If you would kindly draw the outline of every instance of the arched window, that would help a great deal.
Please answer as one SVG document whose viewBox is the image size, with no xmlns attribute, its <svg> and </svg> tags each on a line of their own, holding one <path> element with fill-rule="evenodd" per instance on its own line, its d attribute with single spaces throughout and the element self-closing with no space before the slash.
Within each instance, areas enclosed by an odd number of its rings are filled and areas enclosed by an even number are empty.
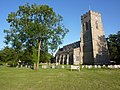
<svg viewBox="0 0 120 90">
<path fill-rule="evenodd" d="M 88 26 L 89 26 L 87 21 L 86 24 L 86 30 L 88 30 Z"/>
<path fill-rule="evenodd" d="M 95 20 L 96 29 L 100 28 L 98 26 L 98 18 L 97 17 L 95 18 L 96 22 Z"/>
<path fill-rule="evenodd" d="M 97 19 L 95 23 L 96 25 L 96 29 L 98 29 L 98 23 Z"/>
</svg>

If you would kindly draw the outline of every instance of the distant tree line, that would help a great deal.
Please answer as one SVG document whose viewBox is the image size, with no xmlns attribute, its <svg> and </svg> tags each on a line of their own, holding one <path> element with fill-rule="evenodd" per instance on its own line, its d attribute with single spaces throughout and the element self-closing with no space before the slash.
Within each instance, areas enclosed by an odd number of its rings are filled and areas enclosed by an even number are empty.
<svg viewBox="0 0 120 90">
<path fill-rule="evenodd" d="M 117 34 L 110 34 L 107 39 L 108 48 L 109 52 L 110 60 L 112 64 L 120 64 L 120 31 L 118 31 Z"/>
<path fill-rule="evenodd" d="M 19 62 L 23 65 L 33 65 L 34 63 L 33 55 L 31 55 L 31 51 L 30 53 L 28 49 L 21 50 L 18 54 L 14 48 L 11 48 L 7 46 L 8 47 L 6 47 L 2 50 L 0 50 L 0 64 L 3 65 L 8 65 L 14 67 L 12 66 L 17 66 Z M 53 57 L 50 53 L 41 51 L 40 55 L 41 53 L 40 58 L 40 62 L 45 63 L 50 62 L 50 61 Z"/>
</svg>

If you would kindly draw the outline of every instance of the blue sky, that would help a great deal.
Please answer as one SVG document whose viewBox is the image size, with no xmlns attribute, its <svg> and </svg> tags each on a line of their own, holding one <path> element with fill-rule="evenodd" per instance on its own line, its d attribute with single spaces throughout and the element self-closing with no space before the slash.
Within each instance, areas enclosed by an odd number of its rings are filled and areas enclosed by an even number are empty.
<svg viewBox="0 0 120 90">
<path fill-rule="evenodd" d="M 38 5 L 42 4 L 46 4 L 53 8 L 56 13 L 61 15 L 62 17 L 63 15 L 63 23 L 69 30 L 69 32 L 64 39 L 63 44 L 59 47 L 63 47 L 62 46 L 79 40 L 80 39 L 81 23 L 81 15 L 85 14 L 89 9 L 89 5 L 91 9 L 91 10 L 96 11 L 101 13 L 102 17 L 103 25 L 106 37 L 110 34 L 114 34 L 118 32 L 120 29 L 120 0 L 0 0 L 0 49 L 3 49 L 5 45 L 3 41 L 4 41 L 5 34 L 3 32 L 4 29 L 9 29 L 9 25 L 6 20 L 9 13 L 17 11 L 19 6 L 28 3 L 32 4 L 35 3 Z"/>
</svg>

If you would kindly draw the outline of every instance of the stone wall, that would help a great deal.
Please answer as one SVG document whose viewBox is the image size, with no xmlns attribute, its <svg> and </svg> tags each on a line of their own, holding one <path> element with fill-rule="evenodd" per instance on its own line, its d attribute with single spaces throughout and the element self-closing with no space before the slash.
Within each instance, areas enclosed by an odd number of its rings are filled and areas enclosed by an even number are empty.
<svg viewBox="0 0 120 90">
<path fill-rule="evenodd" d="M 80 41 L 79 41 L 65 46 L 64 47 L 59 49 L 56 54 L 55 57 L 56 55 L 56 63 L 61 64 L 68 64 L 72 65 L 75 64 L 79 64 L 78 58 L 79 60 L 80 58 L 79 54 L 80 55 L 79 51 L 80 52 L 79 48 L 80 50 Z"/>
<path fill-rule="evenodd" d="M 79 65 L 80 63 L 80 47 L 76 48 L 75 48 L 73 52 L 74 54 L 73 53 L 74 59 L 74 63 L 75 65 Z"/>
</svg>

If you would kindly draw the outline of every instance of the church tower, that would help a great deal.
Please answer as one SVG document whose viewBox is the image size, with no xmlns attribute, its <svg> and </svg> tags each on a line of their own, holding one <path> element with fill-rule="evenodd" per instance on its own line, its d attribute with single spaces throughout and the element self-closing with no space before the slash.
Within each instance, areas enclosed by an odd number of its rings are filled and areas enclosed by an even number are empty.
<svg viewBox="0 0 120 90">
<path fill-rule="evenodd" d="M 105 37 L 103 28 L 101 19 L 101 15 L 100 13 L 89 10 L 87 13 L 81 16 L 81 22 L 82 26 L 80 27 L 82 27 L 81 36 L 80 51 L 80 63 L 83 64 L 97 64 L 101 65 L 105 64 L 109 64 L 109 58 L 107 44 Z"/>
</svg>

